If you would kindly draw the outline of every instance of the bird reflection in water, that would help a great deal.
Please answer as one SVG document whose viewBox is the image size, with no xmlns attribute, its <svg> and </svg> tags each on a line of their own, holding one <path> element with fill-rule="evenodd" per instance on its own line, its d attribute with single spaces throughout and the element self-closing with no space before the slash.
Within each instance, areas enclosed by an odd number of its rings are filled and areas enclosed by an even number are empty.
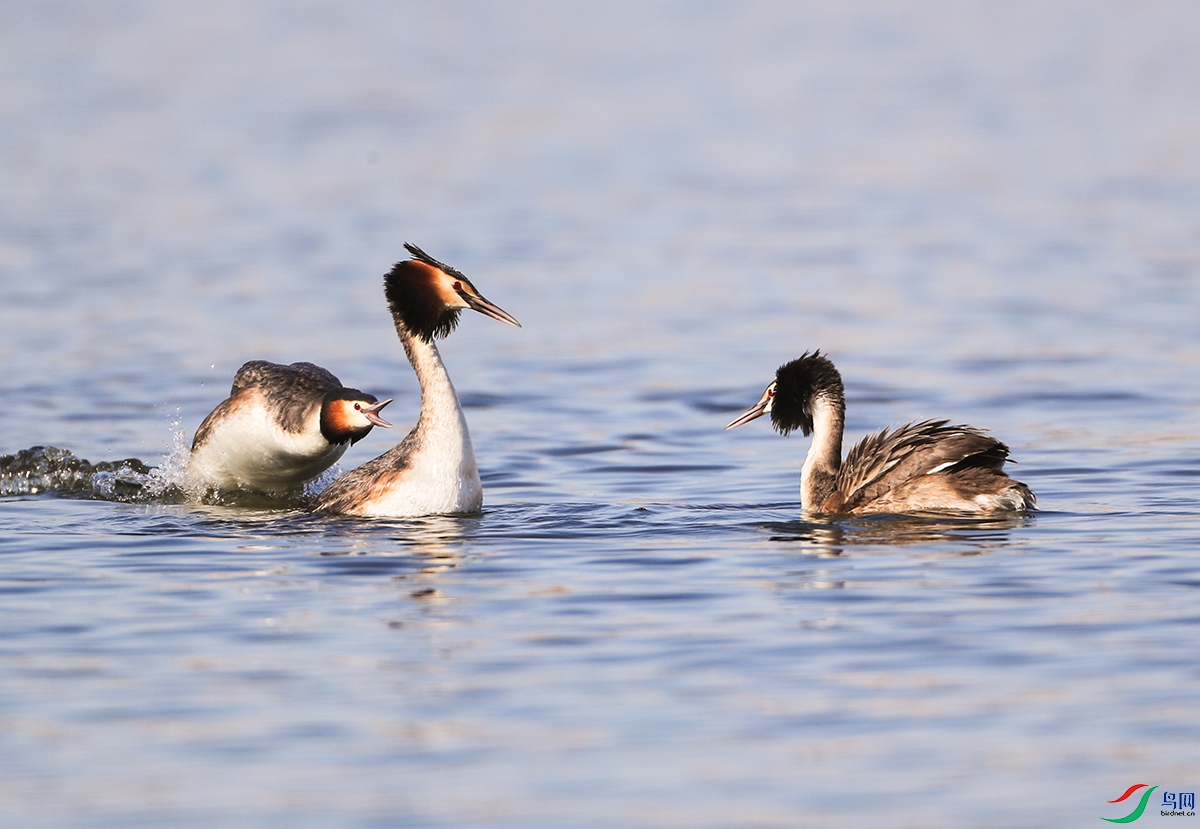
<svg viewBox="0 0 1200 829">
<path fill-rule="evenodd" d="M 957 547 L 950 553 L 961 556 L 982 555 L 1008 547 L 1011 542 L 1009 532 L 1002 532 L 1031 525 L 1033 516 L 1016 514 L 989 517 L 888 515 L 866 516 L 849 520 L 834 517 L 764 523 L 762 528 L 770 533 L 770 541 L 800 545 L 805 551 L 821 557 L 835 557 L 843 555 L 847 548 L 857 547 L 941 543 L 954 543 Z"/>
</svg>

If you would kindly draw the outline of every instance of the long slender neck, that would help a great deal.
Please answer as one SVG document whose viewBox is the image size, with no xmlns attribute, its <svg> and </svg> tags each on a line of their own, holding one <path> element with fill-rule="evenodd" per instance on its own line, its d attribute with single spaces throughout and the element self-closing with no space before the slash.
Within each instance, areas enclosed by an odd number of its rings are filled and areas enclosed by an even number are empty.
<svg viewBox="0 0 1200 829">
<path fill-rule="evenodd" d="M 836 488 L 836 476 L 842 462 L 842 443 L 844 427 L 844 400 L 836 396 L 820 395 L 813 402 L 813 426 L 811 443 L 801 473 L 801 504 L 803 509 L 819 509 Z"/>
<path fill-rule="evenodd" d="M 434 442 L 449 441 L 462 441 L 470 451 L 470 438 L 466 422 L 457 395 L 434 342 L 423 340 L 398 323 L 396 328 L 410 362 L 417 376 L 421 391 L 422 402 L 419 420 L 414 432 Z"/>
</svg>

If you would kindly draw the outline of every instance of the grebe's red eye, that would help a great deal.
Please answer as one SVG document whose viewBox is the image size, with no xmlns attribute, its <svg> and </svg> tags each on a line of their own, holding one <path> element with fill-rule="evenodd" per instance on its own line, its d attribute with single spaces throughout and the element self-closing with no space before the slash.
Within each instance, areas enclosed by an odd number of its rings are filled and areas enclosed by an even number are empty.
<svg viewBox="0 0 1200 829">
<path fill-rule="evenodd" d="M 769 397 L 773 397 L 774 395 L 774 389 L 768 389 L 767 392 L 767 396 Z"/>
<path fill-rule="evenodd" d="M 459 281 L 454 281 L 452 288 L 455 292 L 460 292 L 462 289 L 462 283 Z"/>
<path fill-rule="evenodd" d="M 361 404 L 356 402 L 354 405 L 355 410 L 360 411 L 362 410 Z"/>
</svg>

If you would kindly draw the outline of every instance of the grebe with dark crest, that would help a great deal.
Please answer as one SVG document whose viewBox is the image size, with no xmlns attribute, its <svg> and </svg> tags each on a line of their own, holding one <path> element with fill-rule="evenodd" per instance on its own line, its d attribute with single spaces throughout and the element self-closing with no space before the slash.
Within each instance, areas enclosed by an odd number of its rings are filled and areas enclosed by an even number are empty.
<svg viewBox="0 0 1200 829">
<path fill-rule="evenodd" d="M 368 517 L 412 517 L 428 515 L 478 513 L 482 507 L 482 486 L 465 417 L 434 340 L 453 332 L 462 309 L 470 309 L 520 328 L 516 319 L 484 298 L 462 272 L 436 260 L 414 245 L 404 244 L 413 258 L 397 263 L 384 278 L 385 295 L 399 339 L 416 374 L 421 390 L 421 408 L 418 422 L 399 445 L 336 480 L 320 494 L 312 509 L 317 512 Z"/>
<path fill-rule="evenodd" d="M 1007 445 L 975 428 L 933 419 L 867 435 L 850 450 L 843 463 L 841 455 L 845 416 L 845 396 L 841 376 L 830 360 L 816 350 L 782 366 L 757 403 L 724 428 L 732 429 L 768 413 L 775 429 L 785 436 L 796 429 L 813 438 L 801 472 L 801 507 L 807 512 L 833 514 L 945 512 L 984 514 L 1030 510 L 1037 499 L 1026 485 L 1009 477 L 1002 469 L 1010 453 Z"/>
<path fill-rule="evenodd" d="M 372 395 L 346 387 L 329 371 L 306 361 L 282 365 L 264 361 L 245 362 L 235 376 L 229 397 L 208 415 L 195 433 L 187 469 L 194 482 L 217 491 L 246 490 L 267 493 L 289 491 L 319 476 L 342 456 L 349 446 L 366 436 L 374 426 L 391 427 L 378 413 L 392 400 L 379 401 Z"/>
</svg>

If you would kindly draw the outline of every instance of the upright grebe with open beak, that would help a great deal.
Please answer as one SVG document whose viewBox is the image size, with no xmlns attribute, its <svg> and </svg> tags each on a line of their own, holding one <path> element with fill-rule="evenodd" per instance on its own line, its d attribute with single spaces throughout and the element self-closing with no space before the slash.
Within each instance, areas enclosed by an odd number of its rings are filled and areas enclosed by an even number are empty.
<svg viewBox="0 0 1200 829">
<path fill-rule="evenodd" d="M 444 337 L 455 328 L 462 308 L 471 309 L 520 328 L 516 319 L 487 300 L 461 272 L 430 257 L 419 248 L 405 244 L 413 258 L 396 264 L 384 280 L 385 294 L 398 337 L 416 373 L 421 391 L 421 410 L 417 424 L 404 440 L 385 454 L 349 472 L 324 490 L 313 505 L 314 512 L 371 517 L 411 517 L 427 515 L 478 513 L 482 506 L 482 486 L 468 429 L 457 395 L 435 344 L 434 337 Z"/>
<path fill-rule="evenodd" d="M 246 490 L 265 493 L 289 491 L 317 477 L 339 459 L 350 445 L 365 437 L 374 426 L 391 427 L 378 413 L 389 403 L 361 391 L 344 387 L 338 378 L 324 368 L 305 362 L 281 365 L 265 361 L 249 361 L 235 375 L 230 395 L 207 416 L 195 434 L 187 470 L 194 482 L 212 491 Z"/>
<path fill-rule="evenodd" d="M 970 426 L 951 425 L 945 420 L 912 423 L 866 436 L 850 450 L 843 463 L 841 452 L 844 426 L 845 398 L 841 375 L 827 358 L 815 351 L 782 366 L 758 402 L 724 428 L 732 429 L 768 413 L 776 430 L 785 435 L 798 428 L 813 438 L 801 472 L 801 507 L 813 513 L 852 513 L 953 512 L 984 514 L 1033 509 L 1036 498 L 1026 485 L 1010 478 L 1002 469 L 1010 451 L 1005 444 Z"/>
</svg>

